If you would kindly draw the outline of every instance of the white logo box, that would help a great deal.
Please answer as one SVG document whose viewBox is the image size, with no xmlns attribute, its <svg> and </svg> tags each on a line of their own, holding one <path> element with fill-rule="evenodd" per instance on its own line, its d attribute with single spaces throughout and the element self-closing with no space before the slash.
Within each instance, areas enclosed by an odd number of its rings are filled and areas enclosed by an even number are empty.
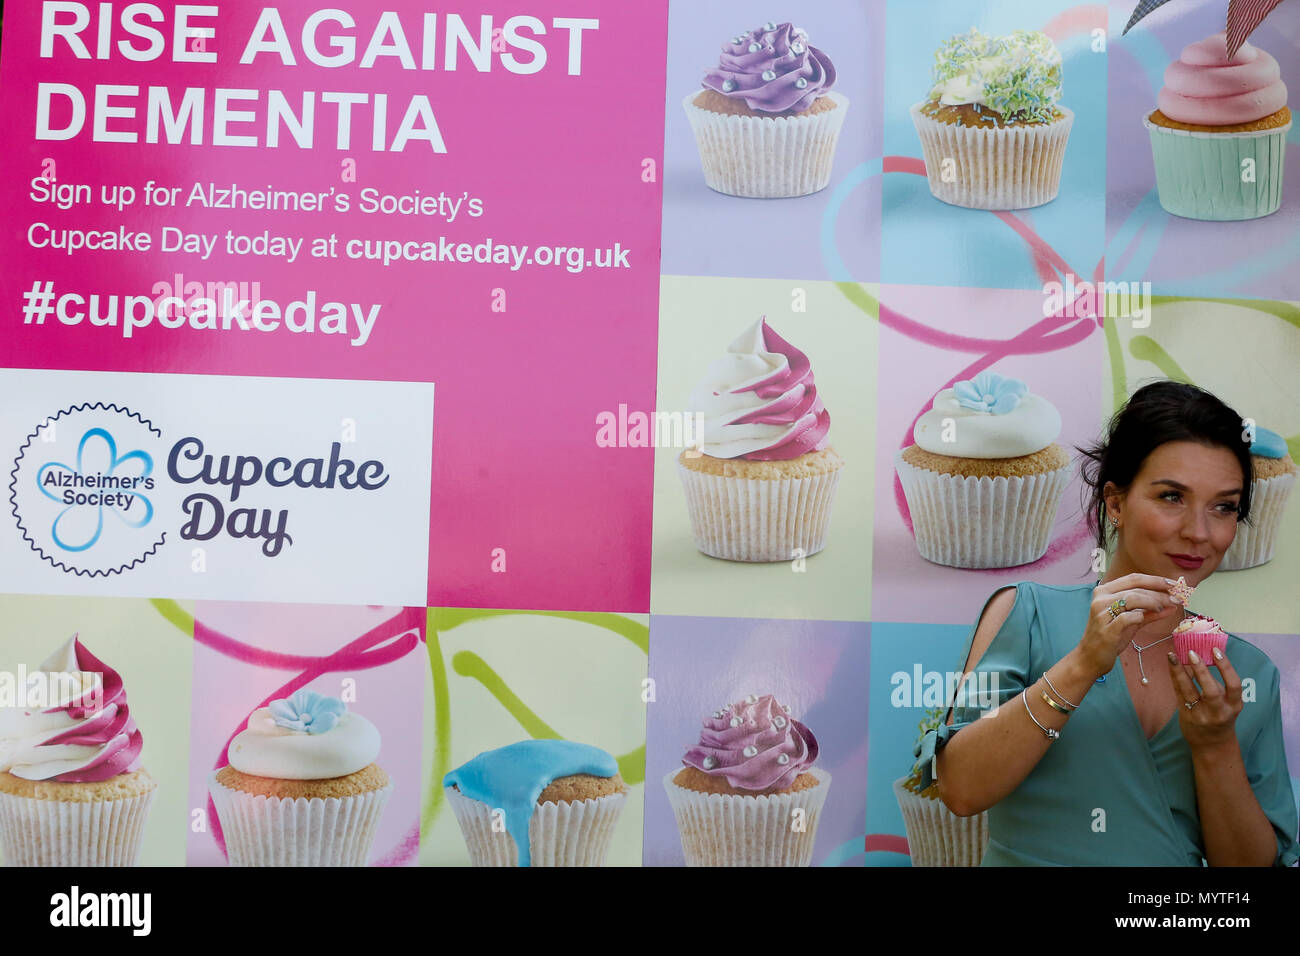
<svg viewBox="0 0 1300 956">
<path fill-rule="evenodd" d="M 0 590 L 5 592 L 316 603 L 422 606 L 426 603 L 434 385 L 428 383 L 350 381 L 226 376 L 0 369 Z"/>
</svg>

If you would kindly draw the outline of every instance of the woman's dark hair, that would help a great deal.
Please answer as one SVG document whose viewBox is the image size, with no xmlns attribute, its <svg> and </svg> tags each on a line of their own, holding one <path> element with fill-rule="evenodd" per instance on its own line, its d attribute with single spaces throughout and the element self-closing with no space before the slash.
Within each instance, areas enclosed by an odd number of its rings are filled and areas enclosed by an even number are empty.
<svg viewBox="0 0 1300 956">
<path fill-rule="evenodd" d="M 1076 449 L 1083 455 L 1082 474 L 1088 489 L 1085 506 L 1089 526 L 1102 550 L 1108 547 L 1110 534 L 1103 491 L 1108 482 L 1122 490 L 1129 487 L 1149 455 L 1159 446 L 1171 441 L 1190 441 L 1213 447 L 1223 447 L 1232 453 L 1240 463 L 1243 481 L 1238 510 L 1238 522 L 1247 521 L 1250 512 L 1252 471 L 1249 442 L 1242 417 L 1212 393 L 1193 385 L 1166 380 L 1152 383 L 1139 388 L 1109 421 L 1104 439 L 1095 445 Z"/>
</svg>

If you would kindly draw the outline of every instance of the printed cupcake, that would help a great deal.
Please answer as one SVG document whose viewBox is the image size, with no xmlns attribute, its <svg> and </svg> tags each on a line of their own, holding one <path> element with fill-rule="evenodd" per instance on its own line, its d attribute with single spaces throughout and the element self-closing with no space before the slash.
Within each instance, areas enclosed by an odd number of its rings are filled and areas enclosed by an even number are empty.
<svg viewBox="0 0 1300 956">
<path fill-rule="evenodd" d="M 1070 456 L 1055 440 L 1062 426 L 1058 410 L 1042 396 L 1029 392 L 1024 382 L 986 371 L 937 393 L 931 409 L 922 414 L 913 431 L 914 444 L 901 449 L 894 461 L 908 506 L 918 549 L 923 558 L 937 564 L 962 568 L 998 568 L 1025 564 L 1041 558 L 1047 548 L 1059 503 L 1069 479 Z"/>
<path fill-rule="evenodd" d="M 246 728 L 233 739 L 228 749 L 229 764 L 209 776 L 209 789 L 223 832 L 231 866 L 365 866 L 392 784 L 387 773 L 375 763 L 380 750 L 380 733 L 370 721 L 348 710 L 342 700 L 301 689 L 287 699 L 276 700 L 250 714 Z"/>
<path fill-rule="evenodd" d="M 893 787 L 904 821 L 912 867 L 972 867 L 980 865 L 989 839 L 987 812 L 967 817 L 956 816 L 942 801 L 936 780 L 923 787 L 922 768 L 918 762 L 909 775 L 894 781 Z M 920 740 L 942 723 L 944 711 L 940 708 L 929 712 L 920 725 Z"/>
<path fill-rule="evenodd" d="M 1277 433 L 1264 428 L 1256 428 L 1250 450 L 1253 475 L 1251 489 L 1251 509 L 1250 524 L 1238 523 L 1235 539 L 1219 565 L 1219 570 L 1241 570 L 1264 564 L 1273 557 L 1286 504 L 1297 481 L 1297 465 L 1290 455 L 1285 440 Z"/>
<path fill-rule="evenodd" d="M 848 98 L 831 90 L 837 75 L 827 55 L 809 44 L 807 32 L 788 23 L 772 23 L 736 36 L 723 46 L 719 64 L 705 75 L 702 88 L 682 101 L 697 141 L 707 186 L 726 195 L 757 198 L 790 198 L 818 192 L 829 184 L 836 146 L 848 107 Z"/>
<path fill-rule="evenodd" d="M 699 742 L 685 753 L 682 768 L 675 769 L 663 779 L 673 809 L 688 866 L 810 866 L 819 819 L 831 781 L 830 773 L 812 766 L 820 753 L 815 735 L 770 695 L 750 695 L 743 701 L 719 709 L 704 721 Z M 792 827 L 793 820 L 802 818 L 803 828 Z"/>
<path fill-rule="evenodd" d="M 23 688 L 29 699 L 22 705 L 0 709 L 0 848 L 7 866 L 132 866 L 136 863 L 156 783 L 141 766 L 142 736 L 130 712 L 121 676 L 90 654 L 75 635 L 45 661 Z"/>
<path fill-rule="evenodd" d="M 474 866 L 602 866 L 628 793 L 613 756 L 597 747 L 565 740 L 527 740 L 480 754 L 444 776 L 443 786 L 459 824 Z"/>
<path fill-rule="evenodd" d="M 1012 210 L 1042 205 L 1057 197 L 1073 112 L 1061 105 L 1062 85 L 1061 55 L 1049 37 L 1040 32 L 1016 31 L 1006 36 L 986 36 L 973 27 L 969 33 L 953 36 L 936 52 L 932 87 L 928 99 L 910 108 L 921 141 L 931 193 L 938 199 L 958 206 L 991 210 Z"/>
<path fill-rule="evenodd" d="M 1226 650 L 1228 634 L 1210 617 L 1197 614 L 1189 614 L 1173 629 L 1173 642 L 1174 652 L 1181 664 L 1190 664 L 1189 652 L 1194 651 L 1203 663 L 1208 665 L 1214 663 L 1213 651 L 1216 647 L 1221 653 Z"/>
<path fill-rule="evenodd" d="M 808 357 L 782 339 L 761 318 L 729 346 L 725 356 L 713 362 L 688 401 L 692 411 L 704 414 L 701 448 L 684 451 L 678 461 L 696 546 L 704 554 L 733 561 L 776 562 L 813 554 L 823 549 L 843 459 L 828 445 L 829 416 L 817 391 Z"/>
<path fill-rule="evenodd" d="M 1280 208 L 1287 135 L 1292 120 L 1278 62 L 1268 53 L 1245 42 L 1231 59 L 1227 58 L 1226 35 L 1221 33 L 1188 45 L 1166 70 L 1157 109 L 1143 120 L 1150 135 L 1159 200 L 1165 211 L 1186 218 L 1215 221 L 1248 220 L 1268 215 Z"/>
</svg>

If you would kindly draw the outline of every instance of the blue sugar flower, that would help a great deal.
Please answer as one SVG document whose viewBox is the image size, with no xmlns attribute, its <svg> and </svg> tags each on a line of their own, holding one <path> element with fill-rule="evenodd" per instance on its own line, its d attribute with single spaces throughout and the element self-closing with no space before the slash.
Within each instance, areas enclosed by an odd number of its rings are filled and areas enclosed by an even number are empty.
<svg viewBox="0 0 1300 956">
<path fill-rule="evenodd" d="M 276 725 L 288 729 L 309 734 L 321 734 L 333 729 L 348 709 L 342 700 L 304 689 L 298 691 L 289 698 L 272 701 L 268 706 Z"/>
<path fill-rule="evenodd" d="M 980 372 L 973 380 L 965 380 L 954 383 L 953 390 L 958 403 L 967 408 L 977 411 L 1000 415 L 1006 414 L 1016 408 L 1028 391 L 1026 384 L 1019 380 L 999 375 L 989 371 Z"/>
</svg>

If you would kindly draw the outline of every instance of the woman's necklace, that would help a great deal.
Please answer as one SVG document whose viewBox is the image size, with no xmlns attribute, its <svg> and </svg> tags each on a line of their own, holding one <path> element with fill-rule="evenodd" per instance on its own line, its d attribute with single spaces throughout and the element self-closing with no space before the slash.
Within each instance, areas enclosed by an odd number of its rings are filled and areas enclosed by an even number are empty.
<svg viewBox="0 0 1300 956">
<path fill-rule="evenodd" d="M 1130 640 L 1130 644 L 1137 653 L 1138 662 L 1140 674 L 1140 682 L 1144 687 L 1150 683 L 1145 673 L 1142 661 L 1142 652 L 1173 638 L 1172 630 L 1171 633 L 1165 637 L 1146 645 L 1142 646 L 1137 645 L 1135 641 Z M 1188 610 L 1184 605 L 1183 612 L 1184 620 L 1188 614 Z"/>
</svg>

